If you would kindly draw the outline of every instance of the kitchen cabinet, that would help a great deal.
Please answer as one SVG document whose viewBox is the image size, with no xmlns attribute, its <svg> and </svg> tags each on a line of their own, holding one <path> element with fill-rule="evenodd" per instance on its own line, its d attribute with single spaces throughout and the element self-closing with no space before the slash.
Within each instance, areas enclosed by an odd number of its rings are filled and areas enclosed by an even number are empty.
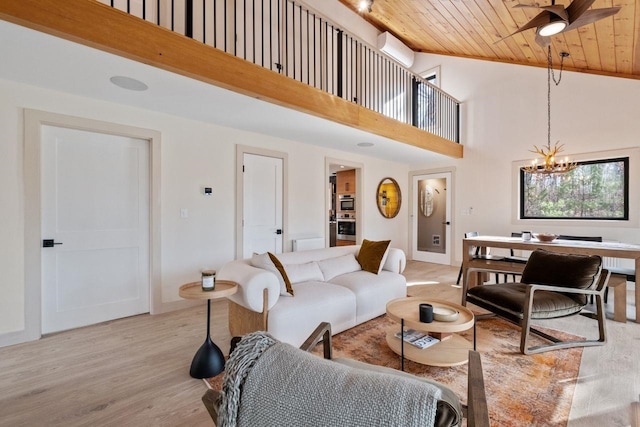
<svg viewBox="0 0 640 427">
<path fill-rule="evenodd" d="M 356 192 L 356 173 L 355 169 L 344 171 L 340 171 L 336 173 L 336 193 L 341 194 L 347 193 L 348 194 Z"/>
</svg>

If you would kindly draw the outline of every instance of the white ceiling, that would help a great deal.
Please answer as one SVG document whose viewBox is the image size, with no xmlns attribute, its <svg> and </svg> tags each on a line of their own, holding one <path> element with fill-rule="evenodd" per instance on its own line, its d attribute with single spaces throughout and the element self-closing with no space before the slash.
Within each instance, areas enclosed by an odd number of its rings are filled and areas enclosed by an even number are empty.
<svg viewBox="0 0 640 427">
<path fill-rule="evenodd" d="M 96 99 L 128 105 L 237 129 L 249 131 L 334 149 L 376 157 L 407 164 L 422 163 L 443 160 L 444 156 L 296 111 L 262 101 L 166 71 L 0 20 L 0 56 L 2 63 L 0 67 L 0 78 Z M 109 79 L 116 75 L 132 77 L 146 83 L 150 89 L 143 92 L 129 91 L 114 86 Z M 374 147 L 357 147 L 360 142 L 372 142 Z"/>
</svg>

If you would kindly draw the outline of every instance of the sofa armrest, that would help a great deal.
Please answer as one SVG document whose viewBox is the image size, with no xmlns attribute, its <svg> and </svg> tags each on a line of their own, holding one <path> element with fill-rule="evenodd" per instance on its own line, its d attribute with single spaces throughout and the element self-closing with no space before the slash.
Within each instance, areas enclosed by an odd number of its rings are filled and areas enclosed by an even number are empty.
<svg viewBox="0 0 640 427">
<path fill-rule="evenodd" d="M 400 274 L 403 272 L 406 266 L 406 258 L 405 253 L 401 249 L 395 248 L 389 248 L 387 257 L 385 262 L 383 266 L 383 270 L 385 270 Z"/>
<path fill-rule="evenodd" d="M 238 291 L 234 294 L 228 297 L 232 301 L 250 310 L 257 312 L 263 312 L 263 297 L 264 289 L 268 289 L 268 305 L 267 309 L 271 309 L 277 301 L 280 295 L 280 285 L 278 280 L 274 273 L 260 268 L 254 267 L 242 260 L 235 260 L 224 265 L 218 274 L 218 278 L 222 280 L 229 280 L 238 283 Z"/>
</svg>

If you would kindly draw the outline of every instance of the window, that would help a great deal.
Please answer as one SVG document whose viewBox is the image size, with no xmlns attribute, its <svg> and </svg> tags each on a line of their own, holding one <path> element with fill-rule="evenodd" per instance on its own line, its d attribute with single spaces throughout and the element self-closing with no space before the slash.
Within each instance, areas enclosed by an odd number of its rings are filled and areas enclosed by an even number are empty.
<svg viewBox="0 0 640 427">
<path fill-rule="evenodd" d="M 578 162 L 578 166 L 572 171 L 564 174 L 554 175 L 531 174 L 520 170 L 520 219 L 609 220 L 629 220 L 629 156 L 619 158 Z"/>
<path fill-rule="evenodd" d="M 413 123 L 415 127 L 433 132 L 437 123 L 437 113 L 438 107 L 437 102 L 438 100 L 435 88 L 437 80 L 437 74 L 431 74 L 424 79 L 432 85 L 427 84 L 420 80 L 414 79 L 414 94 L 413 98 L 414 102 L 413 111 L 414 115 L 413 119 Z"/>
</svg>

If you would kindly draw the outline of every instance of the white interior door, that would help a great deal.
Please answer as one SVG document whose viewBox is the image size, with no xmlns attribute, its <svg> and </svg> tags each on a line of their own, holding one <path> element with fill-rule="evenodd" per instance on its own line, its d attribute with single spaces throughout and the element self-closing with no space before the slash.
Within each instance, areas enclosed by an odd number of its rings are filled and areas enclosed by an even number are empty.
<svg viewBox="0 0 640 427">
<path fill-rule="evenodd" d="M 42 182 L 42 239 L 55 240 L 54 247 L 42 247 L 42 333 L 49 333 L 142 313 L 149 311 L 149 142 L 143 140 L 51 126 L 42 126 L 41 154 Z"/>
<path fill-rule="evenodd" d="M 412 216 L 413 222 L 412 259 L 427 262 L 450 265 L 451 261 L 451 190 L 451 172 L 422 175 L 413 176 L 413 209 Z"/>
<path fill-rule="evenodd" d="M 244 169 L 243 180 L 243 258 L 250 258 L 253 252 L 263 253 L 268 251 L 274 253 L 281 253 L 283 246 L 283 159 L 273 157 L 244 153 L 243 164 Z"/>
</svg>

